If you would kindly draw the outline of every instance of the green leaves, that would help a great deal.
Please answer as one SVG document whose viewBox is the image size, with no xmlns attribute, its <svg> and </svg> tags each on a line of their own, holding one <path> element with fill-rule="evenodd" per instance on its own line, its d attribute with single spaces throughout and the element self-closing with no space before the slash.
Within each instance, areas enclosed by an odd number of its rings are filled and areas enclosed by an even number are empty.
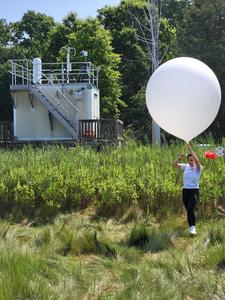
<svg viewBox="0 0 225 300">
<path fill-rule="evenodd" d="M 119 104 L 123 106 L 123 102 L 120 98 L 121 94 L 121 89 L 119 83 L 120 77 L 119 66 L 120 60 L 120 56 L 113 51 L 112 44 L 112 37 L 109 31 L 104 28 L 103 27 L 98 20 L 90 18 L 84 21 L 80 21 L 77 27 L 77 31 L 68 35 L 68 44 L 71 46 L 76 48 L 78 54 L 83 50 L 88 50 L 88 60 L 95 64 L 96 66 L 100 67 L 99 78 L 99 86 L 101 93 L 101 113 L 102 117 L 106 118 L 110 118 L 118 116 L 119 108 Z"/>
<path fill-rule="evenodd" d="M 47 221 L 61 211 L 69 211 L 83 209 L 94 206 L 100 216 L 110 216 L 121 218 L 130 208 L 139 209 L 146 215 L 151 214 L 158 216 L 167 216 L 181 212 L 183 207 L 181 199 L 182 179 L 182 172 L 173 168 L 172 162 L 178 153 L 182 152 L 182 146 L 176 145 L 168 147 L 151 147 L 131 143 L 120 148 L 112 148 L 106 149 L 101 152 L 96 152 L 90 148 L 80 147 L 73 149 L 66 149 L 58 147 L 36 149 L 26 148 L 10 152 L 6 151 L 1 152 L 0 171 L 0 200 L 2 205 L 1 216 L 5 217 L 11 214 L 17 219 L 23 216 L 37 217 Z M 199 215 L 203 217 L 216 216 L 218 204 L 224 194 L 223 184 L 225 180 L 225 166 L 221 159 L 213 161 L 206 160 L 202 161 L 204 167 L 201 179 L 201 193 L 199 207 Z M 201 160 L 201 151 L 196 149 Z"/>
</svg>

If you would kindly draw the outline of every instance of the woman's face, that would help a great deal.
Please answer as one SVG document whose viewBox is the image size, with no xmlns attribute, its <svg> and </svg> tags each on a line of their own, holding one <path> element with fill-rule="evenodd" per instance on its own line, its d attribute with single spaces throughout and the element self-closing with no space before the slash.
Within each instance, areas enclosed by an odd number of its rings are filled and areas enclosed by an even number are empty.
<svg viewBox="0 0 225 300">
<path fill-rule="evenodd" d="M 187 159 L 190 166 L 193 167 L 195 166 L 195 164 L 192 156 L 190 154 L 190 157 L 189 155 Z"/>
</svg>

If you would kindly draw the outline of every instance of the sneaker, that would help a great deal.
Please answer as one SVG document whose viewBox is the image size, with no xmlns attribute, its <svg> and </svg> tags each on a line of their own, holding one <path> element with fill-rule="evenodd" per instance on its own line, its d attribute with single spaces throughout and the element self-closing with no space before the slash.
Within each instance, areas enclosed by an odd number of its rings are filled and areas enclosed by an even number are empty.
<svg viewBox="0 0 225 300">
<path fill-rule="evenodd" d="M 196 235 L 197 234 L 195 226 L 190 226 L 189 229 L 189 233 L 193 235 Z"/>
</svg>

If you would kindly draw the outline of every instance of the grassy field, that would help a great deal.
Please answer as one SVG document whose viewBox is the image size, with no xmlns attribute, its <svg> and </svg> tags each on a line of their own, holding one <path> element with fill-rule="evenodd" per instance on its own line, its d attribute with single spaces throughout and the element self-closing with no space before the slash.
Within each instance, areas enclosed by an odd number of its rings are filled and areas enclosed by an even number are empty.
<svg viewBox="0 0 225 300">
<path fill-rule="evenodd" d="M 197 227 L 198 233 L 196 237 L 189 237 L 185 218 L 181 216 L 176 218 L 159 222 L 152 217 L 145 218 L 141 217 L 134 222 L 115 221 L 115 219 L 96 219 L 96 215 L 89 210 L 80 213 L 58 216 L 54 223 L 40 227 L 33 227 L 26 219 L 20 224 L 10 224 L 4 221 L 0 222 L 0 299 L 4 300 L 13 299 L 188 299 L 225 299 L 225 219 L 205 222 L 199 222 Z"/>
<path fill-rule="evenodd" d="M 197 237 L 189 237 L 186 219 L 181 200 L 181 184 L 182 174 L 173 168 L 171 162 L 182 152 L 187 152 L 183 144 L 175 144 L 170 146 L 154 147 L 141 145 L 131 142 L 120 148 L 107 148 L 100 152 L 84 147 L 78 147 L 70 149 L 54 147 L 36 149 L 28 148 L 10 151 L 2 150 L 0 164 L 0 201 L 1 205 L 0 240 L 0 300 L 29 299 L 149 299 L 184 299 L 188 300 L 201 299 L 225 299 L 225 219 L 218 210 L 224 203 L 225 165 L 221 158 L 212 161 L 204 158 L 202 147 L 193 146 L 204 168 L 201 180 L 201 196 L 198 210 Z"/>
<path fill-rule="evenodd" d="M 120 218 L 132 208 L 134 213 L 140 210 L 147 215 L 170 217 L 180 213 L 182 208 L 181 197 L 182 173 L 172 167 L 172 162 L 180 152 L 188 153 L 183 144 L 175 144 L 170 146 L 154 147 L 130 143 L 120 148 L 107 148 L 100 152 L 84 147 L 79 147 L 68 149 L 57 147 L 52 147 L 39 149 L 25 148 L 21 150 L 7 151 L 1 151 L 0 170 L 0 200 L 1 204 L 0 217 L 9 219 L 15 222 L 19 222 L 25 217 L 36 220 L 36 224 L 43 224 L 52 220 L 60 213 L 66 213 L 93 207 L 99 216 Z M 193 148 L 197 153 L 204 168 L 201 180 L 201 194 L 199 206 L 199 216 L 204 219 L 218 216 L 218 208 L 224 197 L 225 165 L 221 158 L 211 160 L 204 158 L 203 153 L 204 149 L 196 146 Z"/>
</svg>

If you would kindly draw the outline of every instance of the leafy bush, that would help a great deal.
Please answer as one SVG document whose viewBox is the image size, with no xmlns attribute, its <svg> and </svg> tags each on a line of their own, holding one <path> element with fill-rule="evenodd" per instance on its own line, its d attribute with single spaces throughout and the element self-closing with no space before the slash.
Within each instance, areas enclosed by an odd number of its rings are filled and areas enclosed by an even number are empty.
<svg viewBox="0 0 225 300">
<path fill-rule="evenodd" d="M 1 154 L 0 169 L 0 195 L 1 207 L 0 216 L 9 218 L 15 221 L 19 221 L 25 217 L 35 218 L 37 223 L 51 222 L 58 213 L 83 209 L 92 206 L 100 216 L 122 218 L 131 207 L 142 210 L 143 215 L 153 215 L 159 217 L 165 217 L 183 212 L 183 207 L 181 199 L 182 173 L 172 167 L 172 162 L 179 153 L 185 151 L 184 146 L 177 144 L 169 146 L 145 146 L 131 142 L 119 148 L 106 148 L 99 152 L 87 147 L 78 147 L 71 149 L 67 149 L 60 147 L 49 147 L 34 149 L 29 147 L 11 151 L 3 150 Z M 198 209 L 200 218 L 217 217 L 217 208 L 224 196 L 225 166 L 221 159 L 210 161 L 202 157 L 203 152 L 201 148 L 194 147 L 204 168 L 201 180 L 200 201 Z"/>
</svg>

